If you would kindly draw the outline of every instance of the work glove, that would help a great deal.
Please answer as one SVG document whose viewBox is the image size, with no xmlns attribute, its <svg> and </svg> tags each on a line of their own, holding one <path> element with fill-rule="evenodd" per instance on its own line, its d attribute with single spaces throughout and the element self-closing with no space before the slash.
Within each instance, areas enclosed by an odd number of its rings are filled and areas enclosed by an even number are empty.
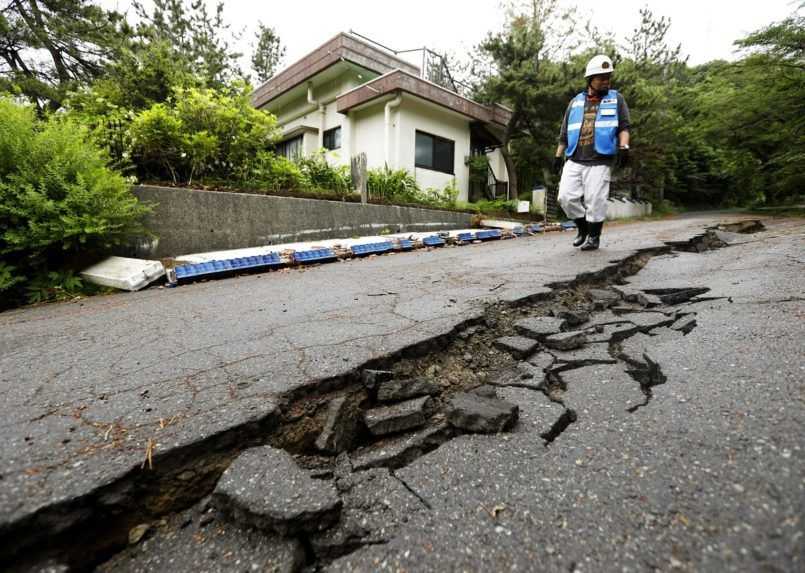
<svg viewBox="0 0 805 573">
<path fill-rule="evenodd" d="M 629 164 L 630 154 L 629 156 L 630 151 L 629 148 L 624 148 L 622 147 L 618 149 L 616 160 L 616 167 L 621 168 L 625 167 Z"/>
<path fill-rule="evenodd" d="M 552 169 L 553 173 L 558 175 L 560 172 L 564 163 L 564 158 L 561 156 L 556 156 L 553 160 L 552 165 Z"/>
</svg>

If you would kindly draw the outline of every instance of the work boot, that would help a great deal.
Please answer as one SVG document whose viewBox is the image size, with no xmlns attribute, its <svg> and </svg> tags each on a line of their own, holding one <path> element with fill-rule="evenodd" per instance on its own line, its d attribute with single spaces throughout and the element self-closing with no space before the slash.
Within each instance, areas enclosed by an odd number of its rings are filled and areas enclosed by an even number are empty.
<svg viewBox="0 0 805 573">
<path fill-rule="evenodd" d="M 585 243 L 581 247 L 581 251 L 589 251 L 599 249 L 601 230 L 602 232 L 603 222 L 598 222 L 596 223 L 588 223 L 589 231 L 589 235 Z"/>
<path fill-rule="evenodd" d="M 576 237 L 573 242 L 573 246 L 576 247 L 583 245 L 588 235 L 588 224 L 585 218 L 583 217 L 581 218 L 574 219 L 575 225 L 576 223 L 578 233 Z"/>
</svg>

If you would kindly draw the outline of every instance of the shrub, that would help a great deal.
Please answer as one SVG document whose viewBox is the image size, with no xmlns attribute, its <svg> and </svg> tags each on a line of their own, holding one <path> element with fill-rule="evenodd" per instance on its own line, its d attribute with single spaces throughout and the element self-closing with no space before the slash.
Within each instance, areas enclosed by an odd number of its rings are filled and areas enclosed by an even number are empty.
<svg viewBox="0 0 805 573">
<path fill-rule="evenodd" d="M 332 167 L 327 161 L 323 152 L 321 152 L 309 157 L 301 157 L 295 160 L 305 178 L 305 184 L 314 190 L 320 190 L 331 191 L 343 197 L 352 192 L 350 180 L 349 168 L 345 166 Z"/>
<path fill-rule="evenodd" d="M 455 179 L 451 179 L 451 181 L 442 189 L 429 188 L 420 194 L 420 202 L 437 207 L 448 208 L 452 208 L 456 206 L 459 192 Z"/>
<path fill-rule="evenodd" d="M 296 191 L 302 189 L 306 186 L 306 179 L 298 165 L 294 162 L 282 156 L 277 156 L 267 151 L 262 151 L 257 153 L 244 169 L 244 174 L 240 183 L 245 189 L 260 190 L 271 192 L 286 191 Z"/>
<path fill-rule="evenodd" d="M 137 115 L 131 126 L 131 155 L 141 175 L 147 178 L 169 179 L 176 183 L 191 184 L 194 178 L 210 177 L 216 179 L 245 180 L 255 155 L 272 145 L 278 136 L 275 117 L 270 114 L 253 108 L 249 100 L 248 86 L 243 85 L 228 91 L 193 88 L 176 88 L 169 102 L 155 104 Z"/>
<path fill-rule="evenodd" d="M 421 201 L 421 192 L 415 179 L 409 172 L 403 169 L 393 170 L 386 166 L 379 169 L 370 169 L 367 173 L 367 186 L 370 197 L 379 197 L 389 202 L 412 203 Z"/>
<path fill-rule="evenodd" d="M 6 302 L 19 299 L 29 281 L 48 272 L 53 272 L 79 253 L 97 252 L 124 241 L 129 235 L 144 232 L 138 220 L 147 210 L 130 192 L 129 186 L 123 177 L 106 166 L 106 157 L 89 140 L 87 131 L 71 121 L 58 117 L 38 121 L 31 108 L 19 106 L 7 99 L 0 98 L 0 252 L 3 262 L 0 266 L 0 289 Z"/>
</svg>

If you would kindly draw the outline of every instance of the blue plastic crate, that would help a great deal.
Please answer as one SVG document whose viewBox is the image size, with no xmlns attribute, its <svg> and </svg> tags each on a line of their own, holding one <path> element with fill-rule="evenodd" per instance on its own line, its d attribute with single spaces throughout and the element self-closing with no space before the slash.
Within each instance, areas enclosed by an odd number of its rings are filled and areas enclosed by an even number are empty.
<svg viewBox="0 0 805 573">
<path fill-rule="evenodd" d="M 457 241 L 462 243 L 467 242 L 472 242 L 475 238 L 475 234 L 471 232 L 462 232 L 457 235 Z"/>
<path fill-rule="evenodd" d="M 188 281 L 198 278 L 209 278 L 214 276 L 241 270 L 262 270 L 281 267 L 283 263 L 278 253 L 273 252 L 265 255 L 218 260 L 200 263 L 183 265 L 174 268 L 177 282 Z"/>
<path fill-rule="evenodd" d="M 425 246 L 434 247 L 440 247 L 445 245 L 445 241 L 440 237 L 436 235 L 426 237 L 421 240 Z"/>
<path fill-rule="evenodd" d="M 293 254 L 294 263 L 305 264 L 329 262 L 336 260 L 337 258 L 333 250 L 329 248 L 323 248 L 321 249 L 316 249 L 305 251 L 298 251 Z"/>
<path fill-rule="evenodd" d="M 380 254 L 388 252 L 392 250 L 393 246 L 391 242 L 378 242 L 352 246 L 351 250 L 354 256 L 364 256 L 374 254 Z"/>
<path fill-rule="evenodd" d="M 565 230 L 576 229 L 577 227 L 575 222 L 571 220 L 570 220 L 560 223 L 560 225 L 564 231 Z"/>
<path fill-rule="evenodd" d="M 414 241 L 409 239 L 400 239 L 398 242 L 398 248 L 401 250 L 405 251 L 412 250 L 414 247 Z"/>
<path fill-rule="evenodd" d="M 477 239 L 484 241 L 489 240 L 500 239 L 502 235 L 500 230 L 496 229 L 491 229 L 487 230 L 478 231 L 476 234 Z"/>
</svg>

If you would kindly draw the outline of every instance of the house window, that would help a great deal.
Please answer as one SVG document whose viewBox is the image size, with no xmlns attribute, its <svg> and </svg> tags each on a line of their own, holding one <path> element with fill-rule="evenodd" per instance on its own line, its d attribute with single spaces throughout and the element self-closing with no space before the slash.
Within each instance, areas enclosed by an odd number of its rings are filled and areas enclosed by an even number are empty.
<svg viewBox="0 0 805 573">
<path fill-rule="evenodd" d="M 341 146 L 341 127 L 340 126 L 328 130 L 323 133 L 323 145 L 325 149 L 332 150 L 339 149 Z"/>
<path fill-rule="evenodd" d="M 415 166 L 450 174 L 454 174 L 454 154 L 455 142 L 450 140 L 422 132 L 416 130 L 415 149 Z"/>
<path fill-rule="evenodd" d="M 302 156 L 303 140 L 303 136 L 300 135 L 282 142 L 276 145 L 276 154 L 279 156 L 283 156 L 288 159 L 292 160 Z"/>
</svg>

